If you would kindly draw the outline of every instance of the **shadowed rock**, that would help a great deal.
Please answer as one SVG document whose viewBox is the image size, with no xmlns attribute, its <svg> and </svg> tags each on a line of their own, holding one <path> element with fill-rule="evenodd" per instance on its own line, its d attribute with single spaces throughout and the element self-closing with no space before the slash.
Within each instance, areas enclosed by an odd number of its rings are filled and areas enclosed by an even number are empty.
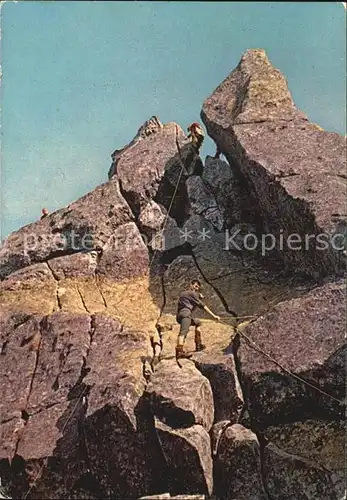
<svg viewBox="0 0 347 500">
<path fill-rule="evenodd" d="M 230 421 L 226 420 L 222 421 L 219 421 L 215 424 L 213 426 L 210 431 L 212 454 L 214 458 L 217 455 L 218 451 L 219 443 L 224 432 L 226 428 L 232 425 L 233 425 Z"/>
<path fill-rule="evenodd" d="M 225 313 L 225 309 L 221 300 L 212 287 L 204 279 L 196 265 L 194 258 L 190 255 L 184 255 L 178 257 L 168 264 L 163 277 L 164 282 L 166 302 L 162 312 L 165 314 L 171 314 L 176 317 L 178 298 L 181 292 L 189 288 L 191 280 L 198 278 L 202 285 L 202 293 L 206 304 L 217 314 L 221 314 Z M 198 309 L 194 313 L 197 318 L 211 318 L 202 309 Z"/>
<path fill-rule="evenodd" d="M 208 433 L 202 426 L 198 425 L 182 429 L 173 429 L 156 419 L 155 426 L 161 447 L 168 465 L 170 490 L 174 494 L 183 494 L 204 493 L 210 496 L 213 487 L 212 464 L 210 441 Z"/>
<path fill-rule="evenodd" d="M 344 497 L 345 487 L 344 475 L 339 477 L 321 467 L 316 463 L 295 455 L 288 454 L 270 442 L 264 449 L 264 477 L 270 497 L 282 500 L 324 500 L 328 498 L 332 500 L 339 500 Z"/>
<path fill-rule="evenodd" d="M 229 247 L 229 237 L 233 238 L 233 233 L 219 233 L 215 231 L 211 223 L 201 216 L 193 215 L 186 223 L 184 227 L 191 236 L 189 241 L 196 264 L 205 280 L 212 287 L 224 305 L 224 310 L 236 315 L 236 311 L 241 317 L 266 311 L 271 303 L 278 300 L 278 296 L 291 298 L 300 292 L 295 288 L 295 283 L 291 284 L 270 272 L 263 267 L 252 252 L 245 253 L 241 251 L 233 251 L 231 243 Z"/>
<path fill-rule="evenodd" d="M 242 223 L 247 224 L 256 224 L 258 220 L 258 215 L 255 210 L 256 202 L 244 182 L 243 184 L 236 174 L 232 164 L 230 165 L 225 161 L 207 156 L 205 162 L 205 167 L 202 175 L 202 179 L 214 195 L 224 221 L 225 228 L 231 228 L 236 224 Z"/>
<path fill-rule="evenodd" d="M 345 482 L 345 426 L 343 421 L 333 422 L 308 420 L 304 422 L 299 422 L 266 429 L 265 434 L 266 438 L 274 444 L 265 448 L 265 470 L 269 491 L 275 498 L 343 498 L 343 494 Z M 331 487 L 331 494 L 327 493 Z"/>
<path fill-rule="evenodd" d="M 300 421 L 275 427 L 270 427 L 266 429 L 264 433 L 266 438 L 284 451 L 290 454 L 295 454 L 314 462 L 323 468 L 332 472 L 340 472 L 344 474 L 345 463 L 344 459 L 346 443 L 344 441 L 345 429 L 343 421 L 337 421 L 307 420 L 303 422 Z"/>
<path fill-rule="evenodd" d="M 254 433 L 238 424 L 235 424 L 226 428 L 219 442 L 215 466 L 215 482 L 217 498 L 224 500 L 268 500 L 262 482 L 261 470 L 260 449 L 257 437 Z"/>
<path fill-rule="evenodd" d="M 218 230 L 222 230 L 224 223 L 223 219 L 216 201 L 214 197 L 200 176 L 192 176 L 187 179 L 186 186 L 192 212 L 199 215 L 203 215 L 206 220 L 212 223 L 213 226 Z"/>
<path fill-rule="evenodd" d="M 232 424 L 237 423 L 243 408 L 243 397 L 237 374 L 233 355 L 219 355 L 216 353 L 203 351 L 194 354 L 193 359 L 197 367 L 201 372 L 210 382 L 212 388 L 214 401 L 215 415 L 214 420 L 217 422 L 225 420 L 229 420 Z"/>
</svg>

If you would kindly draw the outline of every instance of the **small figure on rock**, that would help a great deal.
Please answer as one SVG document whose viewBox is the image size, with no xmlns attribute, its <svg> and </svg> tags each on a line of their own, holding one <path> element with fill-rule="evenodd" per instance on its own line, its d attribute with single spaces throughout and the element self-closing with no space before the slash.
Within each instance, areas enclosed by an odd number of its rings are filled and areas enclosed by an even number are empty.
<svg viewBox="0 0 347 500">
<path fill-rule="evenodd" d="M 200 152 L 199 151 L 204 140 L 204 136 L 205 136 L 204 132 L 201 126 L 198 122 L 193 122 L 188 128 L 188 138 L 191 138 L 191 143 L 194 145 L 198 152 Z"/>
<path fill-rule="evenodd" d="M 41 220 L 48 216 L 49 214 L 49 212 L 47 208 L 43 208 L 41 212 L 42 213 L 41 218 Z"/>
<path fill-rule="evenodd" d="M 151 367 L 153 372 L 155 371 L 155 367 L 157 366 L 160 361 L 160 354 L 162 350 L 163 345 L 162 340 L 162 328 L 161 324 L 158 323 L 156 326 L 156 330 L 155 334 L 150 338 L 153 351 L 153 358 L 151 362 Z"/>
<path fill-rule="evenodd" d="M 184 343 L 190 326 L 195 326 L 195 341 L 196 351 L 200 351 L 206 348 L 202 341 L 200 328 L 201 324 L 200 320 L 192 317 L 194 310 L 198 307 L 204 310 L 219 322 L 220 317 L 214 314 L 201 300 L 204 297 L 199 293 L 201 289 L 201 283 L 197 278 L 191 281 L 189 290 L 183 291 L 180 295 L 178 302 L 177 316 L 176 317 L 177 321 L 180 325 L 180 329 L 177 341 L 176 352 L 176 358 L 190 358 L 191 354 L 186 353 L 184 350 Z"/>
</svg>

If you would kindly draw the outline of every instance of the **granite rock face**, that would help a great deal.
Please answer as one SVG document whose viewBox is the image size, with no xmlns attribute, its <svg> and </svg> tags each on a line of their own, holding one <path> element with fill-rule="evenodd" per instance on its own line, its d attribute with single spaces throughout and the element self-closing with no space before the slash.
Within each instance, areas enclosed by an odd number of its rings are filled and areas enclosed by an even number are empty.
<svg viewBox="0 0 347 500">
<path fill-rule="evenodd" d="M 219 422 L 227 420 L 233 423 L 237 423 L 241 414 L 244 405 L 243 396 L 236 369 L 234 357 L 231 353 L 218 356 L 217 353 L 199 352 L 194 355 L 193 359 L 197 367 L 201 372 L 210 382 L 213 392 L 215 415 L 215 421 Z"/>
<path fill-rule="evenodd" d="M 212 426 L 214 418 L 214 414 L 213 395 L 209 381 L 198 371 L 193 362 L 186 360 L 182 361 L 181 368 L 174 359 L 173 361 L 163 361 L 152 377 L 147 389 L 149 395 L 153 412 L 162 421 L 172 427 L 189 427 L 195 425 L 202 425 L 208 432 Z"/>
<path fill-rule="evenodd" d="M 265 433 L 267 439 L 271 442 L 265 447 L 264 458 L 264 469 L 269 487 L 269 492 L 273 490 L 273 496 L 298 498 L 305 494 L 309 497 L 343 498 L 345 486 L 345 427 L 343 421 L 308 420 L 304 423 L 297 422 L 276 427 L 268 427 Z M 287 481 L 290 474 L 295 474 L 296 481 Z"/>
<path fill-rule="evenodd" d="M 338 134 L 326 132 L 308 121 L 307 117 L 295 107 L 283 75 L 271 65 L 264 50 L 247 50 L 236 69 L 221 84 L 204 103 L 202 117 L 209 133 L 234 169 L 240 180 L 245 184 L 256 203 L 254 208 L 258 214 L 258 222 L 263 232 L 273 234 L 278 242 L 273 252 L 287 271 L 312 275 L 326 275 L 339 273 L 344 266 L 342 236 L 332 240 L 332 236 L 337 233 L 342 235 L 346 234 L 345 165 L 346 139 Z M 280 249 L 280 234 L 286 240 L 292 238 L 284 250 Z"/>
<path fill-rule="evenodd" d="M 264 474 L 268 488 L 269 494 L 274 498 L 290 500 L 299 499 L 325 499 L 327 498 L 337 500 L 343 498 L 344 492 L 345 491 L 343 478 L 339 481 L 331 472 L 326 470 L 318 465 L 295 455 L 291 455 L 276 447 L 271 443 L 265 447 L 264 454 Z"/>
<path fill-rule="evenodd" d="M 172 492 L 184 494 L 199 493 L 205 493 L 208 497 L 212 493 L 213 487 L 212 464 L 210 438 L 207 432 L 202 426 L 194 425 L 190 427 L 178 429 L 173 429 L 164 424 L 156 419 L 156 429 L 161 447 L 169 469 L 169 477 L 168 481 Z"/>
<path fill-rule="evenodd" d="M 248 50 L 237 67 L 203 104 L 202 118 L 224 159 L 207 157 L 205 163 L 176 123 L 162 124 L 156 115 L 144 123 L 130 143 L 113 153 L 108 181 L 72 204 L 11 234 L 0 248 L 0 306 L 1 409 L 0 482 L 12 498 L 136 499 L 155 498 L 243 500 L 343 498 L 345 474 L 344 408 L 345 388 L 344 372 L 345 286 L 340 276 L 344 268 L 342 242 L 346 229 L 345 182 L 345 138 L 321 130 L 296 108 L 283 75 L 271 65 L 263 50 Z M 205 302 L 222 320 L 214 322 L 205 310 L 193 312 L 202 319 L 203 352 L 195 352 L 194 331 L 188 333 L 186 344 L 192 360 L 175 360 L 175 349 L 179 327 L 176 320 L 177 296 L 195 278 L 200 279 Z M 280 248 L 280 239 L 294 233 L 314 243 L 321 232 L 334 241 L 335 247 L 298 249 Z M 249 244 L 267 234 L 266 248 Z M 270 233 L 278 237 L 272 249 Z"/>
<path fill-rule="evenodd" d="M 153 200 L 162 204 L 166 209 L 170 209 L 170 215 L 177 219 L 182 220 L 189 209 L 189 203 L 185 181 L 193 173 L 202 171 L 202 163 L 194 147 L 185 143 L 185 137 L 181 128 L 175 123 L 163 124 L 156 118 L 157 125 L 144 141 L 135 139 L 130 144 L 114 156 L 114 161 L 109 174 L 110 178 L 116 177 L 119 181 L 122 192 L 132 209 L 136 217 L 140 216 L 140 212 L 146 209 L 146 205 Z M 173 205 L 171 206 L 171 199 L 174 192 L 176 192 Z"/>
<path fill-rule="evenodd" d="M 216 460 L 216 481 L 217 485 L 216 492 L 218 498 L 231 500 L 236 498 L 242 500 L 267 500 L 267 496 L 262 484 L 261 475 L 261 469 L 260 448 L 257 437 L 253 432 L 238 424 L 234 424 L 226 428 L 219 442 L 218 453 Z"/>
<path fill-rule="evenodd" d="M 248 338 L 241 337 L 238 355 L 241 366 L 243 385 L 254 423 L 259 427 L 271 425 L 277 422 L 295 422 L 299 413 L 301 418 L 336 418 L 343 409 L 341 403 L 345 396 L 344 360 L 346 355 L 344 318 L 346 310 L 344 302 L 345 292 L 345 282 L 327 283 L 313 290 L 303 297 L 281 303 L 274 307 L 272 312 L 258 319 L 242 331 Z M 288 370 L 333 396 L 336 400 L 329 398 L 306 385 L 299 380 L 292 378 L 270 359 L 261 352 L 254 350 L 248 339 L 254 342 L 269 355 Z"/>
<path fill-rule="evenodd" d="M 127 203 L 121 195 L 117 181 L 111 181 L 100 186 L 67 207 L 56 212 L 37 222 L 28 225 L 16 232 L 11 234 L 5 241 L 0 252 L 1 265 L 0 274 L 2 279 L 17 270 L 39 262 L 44 262 L 59 256 L 96 251 L 102 254 L 104 249 L 108 257 L 116 261 L 123 257 L 123 245 L 133 246 L 133 240 L 141 239 L 140 234 L 136 226 L 130 226 L 133 230 L 128 229 L 134 217 Z M 146 256 L 147 252 L 146 248 L 142 245 L 141 252 L 142 267 L 138 266 L 139 275 L 145 274 L 147 266 Z M 83 265 L 79 264 L 77 269 L 84 269 Z M 124 278 L 119 269 L 119 279 Z"/>
</svg>

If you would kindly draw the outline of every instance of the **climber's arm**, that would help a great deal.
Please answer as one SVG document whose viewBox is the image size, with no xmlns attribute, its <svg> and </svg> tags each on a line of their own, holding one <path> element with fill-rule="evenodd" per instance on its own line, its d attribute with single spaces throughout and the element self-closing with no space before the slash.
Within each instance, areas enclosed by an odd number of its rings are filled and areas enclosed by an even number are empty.
<svg viewBox="0 0 347 500">
<path fill-rule="evenodd" d="M 205 305 L 204 305 L 203 309 L 215 319 L 218 321 L 220 320 L 220 317 L 216 315 Z"/>
</svg>

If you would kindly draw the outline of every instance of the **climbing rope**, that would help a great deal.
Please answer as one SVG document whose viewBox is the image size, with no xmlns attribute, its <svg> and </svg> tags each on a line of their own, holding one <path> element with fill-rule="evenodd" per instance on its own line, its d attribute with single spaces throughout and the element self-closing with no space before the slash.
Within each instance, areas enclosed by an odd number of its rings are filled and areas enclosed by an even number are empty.
<svg viewBox="0 0 347 500">
<path fill-rule="evenodd" d="M 299 380 L 302 383 L 326 396 L 342 405 L 343 401 L 335 397 L 308 381 L 297 375 L 277 361 L 277 360 L 260 347 L 247 335 L 243 331 L 238 328 L 240 327 L 235 327 L 236 333 L 245 338 L 248 343 L 250 347 L 256 350 L 262 354 L 275 364 L 290 376 L 295 379 Z M 230 327 L 224 320 L 219 321 Z M 234 319 L 233 317 L 229 319 Z M 249 322 L 253 322 L 252 320 Z"/>
<path fill-rule="evenodd" d="M 170 200 L 169 208 L 168 209 L 163 222 L 162 227 L 158 233 L 160 238 L 162 238 L 169 218 L 170 214 L 177 192 L 182 175 L 185 167 L 181 158 L 181 152 L 178 140 L 178 129 L 176 124 L 176 137 L 175 141 L 178 152 L 179 161 L 181 165 L 181 169 L 175 187 L 174 192 Z M 153 264 L 158 251 L 157 247 L 155 250 L 150 261 L 149 266 L 149 274 Z M 129 288 L 129 284 L 125 289 L 120 300 L 115 306 L 116 308 L 121 304 L 125 297 L 126 292 Z"/>
<path fill-rule="evenodd" d="M 249 319 L 255 319 L 259 317 L 260 315 L 259 316 L 255 315 L 243 316 L 233 316 L 227 315 L 229 316 L 224 317 L 224 320 L 232 320 Z M 223 314 L 222 317 L 224 316 Z"/>
</svg>

